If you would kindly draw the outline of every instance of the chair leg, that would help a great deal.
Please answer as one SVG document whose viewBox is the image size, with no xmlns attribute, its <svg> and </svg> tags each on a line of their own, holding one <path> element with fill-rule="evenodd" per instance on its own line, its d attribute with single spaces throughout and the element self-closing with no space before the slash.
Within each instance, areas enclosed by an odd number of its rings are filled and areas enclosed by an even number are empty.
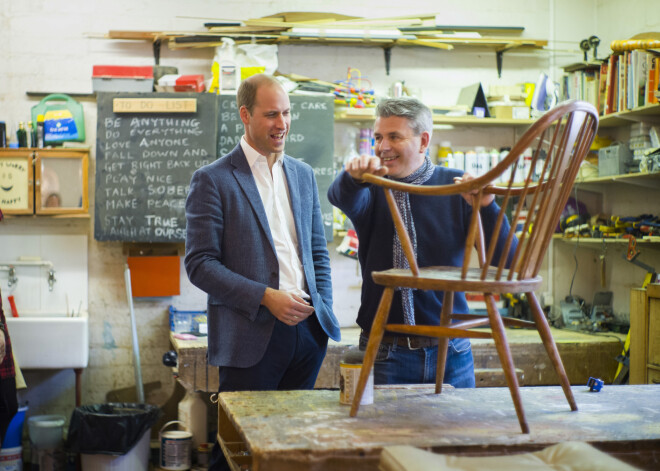
<svg viewBox="0 0 660 471">
<path fill-rule="evenodd" d="M 496 305 L 492 294 L 486 293 L 485 299 L 493 337 L 494 341 L 511 395 L 519 422 L 523 433 L 529 433 L 529 427 L 526 420 L 520 395 L 518 383 L 513 362 L 507 340 L 503 322 Z"/>
<path fill-rule="evenodd" d="M 359 378 L 350 412 L 350 417 L 355 417 L 357 413 L 369 376 L 374 365 L 379 346 L 382 340 L 393 296 L 394 289 L 390 287 L 386 287 L 381 298 L 379 306 L 371 328 L 367 345 Z"/>
<path fill-rule="evenodd" d="M 435 393 L 439 395 L 442 391 L 442 387 L 446 364 L 447 353 L 449 341 L 448 337 L 439 338 L 437 358 L 436 375 L 436 382 Z M 453 311 L 453 305 L 454 293 L 451 291 L 444 291 L 443 306 L 441 311 L 440 326 L 448 326 L 450 323 L 450 318 Z"/>
<path fill-rule="evenodd" d="M 535 293 L 526 293 L 537 328 L 542 341 L 559 379 L 561 386 L 572 411 L 577 411 L 577 405 L 572 392 L 569 381 L 548 324 Z"/>
</svg>

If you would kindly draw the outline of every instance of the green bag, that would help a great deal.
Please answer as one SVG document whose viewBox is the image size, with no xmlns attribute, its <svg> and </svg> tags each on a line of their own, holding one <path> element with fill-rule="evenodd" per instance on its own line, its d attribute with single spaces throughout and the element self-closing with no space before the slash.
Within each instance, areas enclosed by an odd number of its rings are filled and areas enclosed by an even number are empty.
<svg viewBox="0 0 660 471">
<path fill-rule="evenodd" d="M 38 115 L 44 115 L 44 144 L 50 144 L 68 141 L 73 141 L 84 142 L 85 138 L 84 117 L 82 105 L 66 94 L 52 94 L 45 97 L 36 105 L 32 107 L 31 112 L 33 126 L 36 126 Z"/>
</svg>

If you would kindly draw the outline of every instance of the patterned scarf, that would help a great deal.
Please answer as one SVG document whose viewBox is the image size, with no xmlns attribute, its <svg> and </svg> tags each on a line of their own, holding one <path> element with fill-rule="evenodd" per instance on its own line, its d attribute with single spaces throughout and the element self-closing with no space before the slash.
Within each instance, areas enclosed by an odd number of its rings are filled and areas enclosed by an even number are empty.
<svg viewBox="0 0 660 471">
<path fill-rule="evenodd" d="M 415 226 L 412 216 L 408 192 L 393 191 L 393 195 L 403 221 L 412 243 L 415 257 L 417 256 L 417 242 Z M 422 165 L 413 173 L 405 177 L 400 179 L 388 177 L 400 182 L 414 184 L 423 184 L 431 177 L 434 171 L 434 168 L 427 154 Z M 402 295 L 402 305 L 405 324 L 411 325 L 415 325 L 414 307 L 413 298 L 413 290 L 409 288 L 399 288 Z M 393 247 L 393 264 L 394 268 L 411 268 L 403 251 L 400 239 L 395 231 Z"/>
</svg>

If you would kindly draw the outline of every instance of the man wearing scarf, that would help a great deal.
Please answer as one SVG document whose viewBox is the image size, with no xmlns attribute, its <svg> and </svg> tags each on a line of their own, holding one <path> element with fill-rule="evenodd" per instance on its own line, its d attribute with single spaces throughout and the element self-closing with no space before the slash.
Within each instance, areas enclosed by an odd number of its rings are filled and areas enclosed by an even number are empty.
<svg viewBox="0 0 660 471">
<path fill-rule="evenodd" d="M 377 106 L 374 130 L 376 156 L 363 155 L 351 159 L 329 188 L 328 195 L 329 201 L 344 212 L 354 225 L 359 239 L 358 255 L 362 274 L 361 304 L 356 322 L 361 328 L 360 349 L 365 350 L 370 329 L 384 288 L 372 282 L 371 273 L 392 268 L 408 268 L 382 189 L 360 180 L 365 172 L 407 183 L 426 185 L 444 185 L 472 177 L 459 170 L 433 165 L 427 154 L 433 127 L 431 111 L 415 98 L 395 98 L 383 101 Z M 461 266 L 472 208 L 466 195 L 437 196 L 433 197 L 409 194 L 395 191 L 394 196 L 409 234 L 420 266 Z M 376 384 L 402 384 L 435 383 L 438 338 L 392 335 L 386 333 L 379 347 L 374 372 Z M 406 289 L 396 291 L 387 323 L 438 325 L 443 299 L 443 292 Z M 458 387 L 475 387 L 473 358 L 469 338 L 450 339 L 443 382 Z M 481 200 L 481 212 L 484 231 L 488 234 L 494 226 L 500 209 L 491 194 Z M 464 293 L 455 293 L 453 313 L 469 313 Z M 503 245 L 509 226 L 505 218 L 498 249 Z M 500 255 L 499 249 L 493 259 L 496 264 Z"/>
</svg>

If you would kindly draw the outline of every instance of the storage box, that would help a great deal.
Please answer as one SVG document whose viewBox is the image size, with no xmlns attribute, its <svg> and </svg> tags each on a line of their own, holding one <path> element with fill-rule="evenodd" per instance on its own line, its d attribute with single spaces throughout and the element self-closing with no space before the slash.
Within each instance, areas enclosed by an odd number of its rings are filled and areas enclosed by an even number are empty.
<svg viewBox="0 0 660 471">
<path fill-rule="evenodd" d="M 499 119 L 528 119 L 530 116 L 529 106 L 528 108 L 525 104 L 518 105 L 508 104 L 502 104 L 492 103 L 490 107 L 492 117 Z"/>
<path fill-rule="evenodd" d="M 196 75 L 185 75 L 170 74 L 160 77 L 156 86 L 156 90 L 160 92 L 203 92 L 205 89 L 204 76 L 200 74 Z"/>
<path fill-rule="evenodd" d="M 154 78 L 152 66 L 125 66 L 103 65 L 95 65 L 93 68 L 93 92 L 149 92 L 153 91 Z"/>
<path fill-rule="evenodd" d="M 178 310 L 172 306 L 169 306 L 169 315 L 170 331 L 177 333 L 207 334 L 207 311 L 190 311 Z"/>
<path fill-rule="evenodd" d="M 631 162 L 632 158 L 632 154 L 627 145 L 623 144 L 616 144 L 611 146 L 599 149 L 598 154 L 598 174 L 600 177 L 605 176 L 625 174 L 627 173 L 627 164 Z"/>
</svg>

